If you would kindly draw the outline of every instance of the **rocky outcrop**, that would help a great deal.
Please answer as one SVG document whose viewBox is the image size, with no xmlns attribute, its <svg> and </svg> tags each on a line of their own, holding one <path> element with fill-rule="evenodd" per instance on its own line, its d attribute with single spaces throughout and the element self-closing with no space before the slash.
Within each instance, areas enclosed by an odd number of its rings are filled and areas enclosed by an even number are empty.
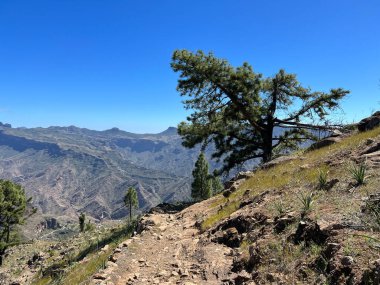
<svg viewBox="0 0 380 285">
<path fill-rule="evenodd" d="M 320 245 L 325 243 L 327 239 L 328 235 L 326 232 L 321 230 L 319 224 L 314 221 L 308 220 L 304 220 L 299 222 L 296 232 L 291 237 L 294 243 L 298 244 L 302 242 L 307 246 L 312 244 L 313 243 Z"/>
<path fill-rule="evenodd" d="M 335 137 L 328 137 L 318 141 L 310 146 L 309 149 L 309 150 L 313 150 L 318 149 L 324 147 L 326 147 L 339 142 L 342 140 L 342 137 L 338 136 L 333 136 Z"/>
<path fill-rule="evenodd" d="M 367 131 L 379 126 L 380 124 L 380 111 L 377 111 L 369 117 L 364 119 L 359 122 L 357 126 L 359 131 Z"/>
<path fill-rule="evenodd" d="M 298 158 L 297 156 L 289 155 L 287 156 L 281 156 L 272 160 L 268 162 L 263 164 L 261 167 L 261 168 L 266 169 L 274 167 L 280 164 L 288 162 L 294 160 Z"/>
<path fill-rule="evenodd" d="M 150 209 L 149 212 L 151 214 L 173 214 L 177 213 L 190 206 L 195 203 L 193 202 L 181 202 L 179 203 L 174 204 L 172 203 L 162 203 Z"/>
</svg>

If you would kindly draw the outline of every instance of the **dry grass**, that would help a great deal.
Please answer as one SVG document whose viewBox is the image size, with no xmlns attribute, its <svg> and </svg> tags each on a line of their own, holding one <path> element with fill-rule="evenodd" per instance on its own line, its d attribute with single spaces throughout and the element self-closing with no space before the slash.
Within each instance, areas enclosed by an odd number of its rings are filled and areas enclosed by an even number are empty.
<svg viewBox="0 0 380 285">
<path fill-rule="evenodd" d="M 379 137 L 380 133 L 380 127 L 371 131 L 355 134 L 344 139 L 339 143 L 323 148 L 312 151 L 303 151 L 298 153 L 298 158 L 278 165 L 272 168 L 257 170 L 253 176 L 242 184 L 228 199 L 221 197 L 215 200 L 212 205 L 213 209 L 203 223 L 202 228 L 206 230 L 238 210 L 239 205 L 246 190 L 250 188 L 249 195 L 253 197 L 269 190 L 270 194 L 266 195 L 263 203 L 257 206 L 259 211 L 274 218 L 284 211 L 295 211 L 297 219 L 281 233 L 267 232 L 264 238 L 255 243 L 263 259 L 254 271 L 262 273 L 261 278 L 272 272 L 279 274 L 290 284 L 300 284 L 300 267 L 307 278 L 302 281 L 313 285 L 320 276 L 320 271 L 300 264 L 312 264 L 320 259 L 323 246 L 313 244 L 309 246 L 292 244 L 287 238 L 296 231 L 304 206 L 298 197 L 302 193 L 313 193 L 313 205 L 306 215 L 310 218 L 321 223 L 330 224 L 349 220 L 354 223 L 362 224 L 363 221 L 360 216 L 363 198 L 379 191 L 380 177 L 377 169 L 368 169 L 368 178 L 364 185 L 356 185 L 351 173 L 347 167 L 353 154 L 358 153 L 365 145 L 367 139 Z M 380 235 L 375 232 L 369 232 L 369 237 L 357 235 L 354 230 L 347 229 L 339 234 L 339 240 L 343 247 L 343 254 L 353 256 L 358 264 L 368 266 L 368 261 L 380 258 Z M 331 189 L 320 189 L 320 169 L 328 173 L 327 181 L 337 178 L 339 182 Z M 245 239 L 240 246 L 239 251 L 247 255 L 250 243 Z M 263 284 L 269 280 L 262 279 Z"/>
<path fill-rule="evenodd" d="M 112 252 L 112 250 L 117 246 L 114 243 L 107 251 L 94 254 L 88 257 L 87 261 L 80 264 L 74 265 L 69 272 L 63 279 L 60 284 L 88 284 L 84 281 L 89 281 L 89 277 L 100 270 L 105 268 L 105 265 L 108 260 L 108 258 Z"/>
<path fill-rule="evenodd" d="M 101 269 L 104 268 L 107 261 L 112 252 L 121 241 L 129 237 L 135 227 L 135 221 L 134 223 L 120 226 L 105 231 L 94 240 L 89 240 L 85 241 L 79 251 L 71 253 L 69 257 L 67 255 L 65 260 L 59 263 L 51 265 L 50 269 L 55 268 L 60 268 L 66 272 L 60 276 L 51 276 L 49 268 L 45 269 L 45 275 L 35 279 L 32 283 L 32 285 L 57 284 L 55 285 L 68 284 L 87 284 L 86 282 L 90 280 L 90 277 Z M 99 250 L 106 245 L 110 248 L 104 252 Z"/>
<path fill-rule="evenodd" d="M 357 133 L 345 138 L 340 142 L 333 145 L 312 151 L 303 151 L 298 153 L 299 158 L 282 163 L 274 167 L 267 169 L 260 169 L 255 172 L 254 176 L 244 182 L 236 192 L 232 193 L 228 199 L 225 198 L 220 195 L 221 198 L 215 200 L 211 206 L 214 210 L 204 221 L 201 228 L 205 230 L 211 227 L 221 220 L 228 217 L 237 210 L 243 195 L 247 189 L 250 189 L 250 196 L 254 196 L 269 190 L 277 190 L 285 193 L 283 201 L 286 206 L 295 206 L 297 203 L 296 192 L 300 190 L 311 190 L 317 187 L 318 181 L 319 169 L 327 167 L 325 161 L 329 159 L 334 159 L 340 155 L 344 157 L 344 153 L 349 152 L 364 144 L 367 139 L 376 137 L 380 135 L 380 128 L 375 129 L 367 132 Z M 336 167 L 329 169 L 329 178 L 340 177 L 349 177 L 350 176 L 345 165 L 341 165 Z M 325 199 L 325 195 L 329 196 L 329 193 L 320 193 L 318 199 Z M 319 206 L 318 210 L 322 210 L 321 206 Z M 343 204 L 338 207 L 342 208 Z"/>
</svg>

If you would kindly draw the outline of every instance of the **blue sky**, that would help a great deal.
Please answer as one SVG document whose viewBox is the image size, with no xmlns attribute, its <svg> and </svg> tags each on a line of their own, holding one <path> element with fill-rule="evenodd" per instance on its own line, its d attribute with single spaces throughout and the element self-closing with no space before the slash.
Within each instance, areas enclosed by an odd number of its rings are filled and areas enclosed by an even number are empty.
<svg viewBox="0 0 380 285">
<path fill-rule="evenodd" d="M 93 0 L 0 0 L 0 121 L 27 127 L 58 125 L 62 126 L 73 125 L 101 130 L 116 127 L 138 133 L 161 131 L 185 119 L 186 115 L 176 90 L 177 75 L 170 68 L 171 53 L 176 49 L 213 51 L 216 56 L 228 59 L 234 66 L 248 60 L 256 71 L 268 76 L 275 74 L 281 68 L 285 68 L 287 72 L 296 73 L 301 83 L 315 90 L 327 91 L 331 88 L 341 87 L 351 90 L 351 94 L 343 103 L 346 121 L 356 121 L 380 108 L 380 0 L 313 0 L 262 1 L 246 0 L 191 1 L 165 0 L 136 1 L 122 0 L 103 1 Z"/>
</svg>

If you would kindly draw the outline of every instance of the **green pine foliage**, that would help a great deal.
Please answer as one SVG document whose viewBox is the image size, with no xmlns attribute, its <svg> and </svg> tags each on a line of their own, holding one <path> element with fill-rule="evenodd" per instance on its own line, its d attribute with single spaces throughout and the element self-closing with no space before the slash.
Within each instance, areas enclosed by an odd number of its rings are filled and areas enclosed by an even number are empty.
<svg viewBox="0 0 380 285">
<path fill-rule="evenodd" d="M 9 246 L 13 245 L 12 237 L 11 233 L 16 225 L 22 224 L 25 220 L 27 205 L 31 200 L 26 198 L 25 191 L 21 186 L 10 181 L 0 179 L 0 265 L 2 265 L 3 258 Z"/>
<path fill-rule="evenodd" d="M 331 89 L 329 93 L 319 92 L 314 92 L 300 85 L 295 74 L 290 74 L 281 69 L 275 76 L 265 78 L 262 74 L 254 72 L 252 66 L 247 63 L 235 68 L 223 59 L 216 58 L 212 53 L 206 54 L 201 51 L 194 53 L 184 50 L 177 50 L 173 53 L 171 66 L 174 71 L 180 73 L 177 88 L 181 96 L 187 97 L 184 101 L 185 108 L 192 111 L 186 122 L 179 123 L 178 132 L 183 137 L 183 146 L 191 148 L 199 144 L 207 144 L 212 142 L 215 146 L 214 158 L 223 160 L 223 166 L 220 172 L 224 172 L 251 159 L 259 158 L 264 162 L 271 160 L 274 153 L 282 152 L 296 148 L 303 141 L 315 138 L 310 130 L 328 129 L 329 122 L 327 117 L 331 111 L 339 107 L 339 101 L 350 92 L 341 88 Z M 278 135 L 274 136 L 274 129 L 279 127 L 286 131 Z"/>
<path fill-rule="evenodd" d="M 129 218 L 131 222 L 132 220 L 132 212 L 134 208 L 137 209 L 138 209 L 139 205 L 137 193 L 136 189 L 132 187 L 129 187 L 124 197 L 124 202 L 125 206 L 129 209 Z"/>
<path fill-rule="evenodd" d="M 191 197 L 196 201 L 204 200 L 212 196 L 212 184 L 211 180 L 209 176 L 209 166 L 205 156 L 203 152 L 201 152 L 195 164 L 194 169 L 192 173 L 193 177 L 193 181 L 191 187 Z"/>
<path fill-rule="evenodd" d="M 85 219 L 86 217 L 84 213 L 82 212 L 79 216 L 79 221 L 80 231 L 83 232 L 84 232 L 85 228 Z"/>
<path fill-rule="evenodd" d="M 221 181 L 219 175 L 218 177 L 217 171 L 214 171 L 213 175 L 210 177 L 211 181 L 212 191 L 213 195 L 215 195 L 223 191 L 224 190 L 224 186 Z"/>
</svg>

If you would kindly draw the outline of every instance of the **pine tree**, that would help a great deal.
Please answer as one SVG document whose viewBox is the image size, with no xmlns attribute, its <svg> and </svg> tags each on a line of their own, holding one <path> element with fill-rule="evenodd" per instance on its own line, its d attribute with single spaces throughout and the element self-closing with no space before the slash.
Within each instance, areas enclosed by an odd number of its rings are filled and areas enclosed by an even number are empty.
<svg viewBox="0 0 380 285">
<path fill-rule="evenodd" d="M 212 158 L 223 159 L 223 165 L 219 172 L 224 172 L 251 159 L 259 158 L 263 162 L 271 161 L 274 153 L 293 149 L 306 140 L 315 138 L 311 130 L 325 130 L 331 128 L 328 116 L 333 110 L 339 107 L 339 101 L 350 92 L 340 88 L 331 90 L 327 93 L 318 91 L 314 92 L 300 85 L 295 74 L 288 74 L 283 69 L 272 77 L 264 78 L 262 74 L 254 72 L 252 67 L 247 62 L 236 68 L 232 66 L 225 60 L 216 58 L 212 53 L 206 54 L 201 51 L 194 53 L 184 50 L 178 50 L 173 53 L 171 66 L 175 72 L 179 72 L 179 78 L 177 88 L 181 96 L 187 97 L 184 101 L 185 108 L 192 111 L 186 122 L 179 123 L 178 132 L 182 137 L 184 146 L 192 149 L 195 145 L 213 142 L 215 149 Z M 285 131 L 279 135 L 273 134 L 276 127 Z"/>
<path fill-rule="evenodd" d="M 212 194 L 215 195 L 219 193 L 224 190 L 224 186 L 221 181 L 219 175 L 218 175 L 216 170 L 214 170 L 213 174 L 210 178 L 211 180 L 212 190 Z"/>
<path fill-rule="evenodd" d="M 206 199 L 212 196 L 212 188 L 211 181 L 209 175 L 209 166 L 207 161 L 203 152 L 201 152 L 195 164 L 195 167 L 192 173 L 193 177 L 192 188 L 191 193 L 191 197 L 196 201 L 198 201 Z"/>
<path fill-rule="evenodd" d="M 129 220 L 132 221 L 132 212 L 133 208 L 139 209 L 138 208 L 139 206 L 137 192 L 134 187 L 129 187 L 129 188 L 125 195 L 124 200 L 125 205 L 129 210 Z"/>
<path fill-rule="evenodd" d="M 10 181 L 0 179 L 0 267 L 2 264 L 4 256 L 8 247 L 14 243 L 11 239 L 11 233 L 14 227 L 15 226 L 23 223 L 27 217 L 26 215 L 32 215 L 36 211 L 33 207 L 29 214 L 27 210 L 27 205 L 31 202 L 31 198 L 27 199 L 24 190 L 21 186 Z"/>
<path fill-rule="evenodd" d="M 85 226 L 85 219 L 86 217 L 84 213 L 82 212 L 79 216 L 79 221 L 80 231 L 83 232 L 84 232 Z"/>
</svg>

